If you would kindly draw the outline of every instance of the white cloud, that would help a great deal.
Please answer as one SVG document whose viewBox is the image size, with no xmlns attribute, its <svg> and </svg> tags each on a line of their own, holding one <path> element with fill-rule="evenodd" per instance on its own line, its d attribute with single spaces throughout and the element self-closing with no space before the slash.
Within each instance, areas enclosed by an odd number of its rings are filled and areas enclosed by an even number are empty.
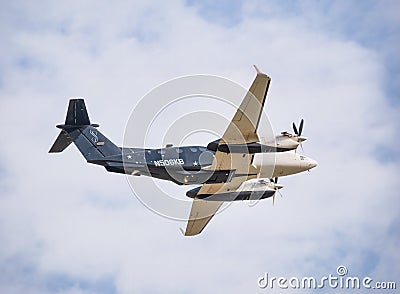
<svg viewBox="0 0 400 294">
<path fill-rule="evenodd" d="M 325 25 L 339 20 L 335 14 L 326 15 L 322 9 L 313 10 L 313 18 L 309 16 L 311 8 L 293 12 L 293 17 L 283 17 L 284 12 L 255 2 L 244 5 L 238 22 L 227 26 L 202 17 L 196 5 L 186 6 L 181 2 L 127 3 L 87 2 L 84 7 L 79 2 L 44 3 L 11 3 L 6 6 L 1 19 L 2 49 L 0 79 L 0 122 L 2 129 L 0 188 L 0 259 L 3 276 L 0 286 L 2 292 L 25 293 L 54 292 L 49 280 L 61 277 L 73 282 L 64 284 L 60 281 L 59 293 L 90 293 L 99 291 L 96 285 L 108 284 L 105 292 L 209 292 L 214 290 L 237 293 L 257 291 L 256 280 L 265 270 L 277 275 L 327 275 L 341 263 L 347 264 L 353 274 L 361 273 L 382 279 L 397 279 L 400 272 L 397 259 L 399 201 L 396 194 L 398 162 L 380 162 L 373 152 L 395 133 L 397 109 L 389 108 L 386 88 L 386 59 L 381 52 Z M 274 208 L 268 199 L 251 208 L 245 203 L 237 203 L 213 219 L 202 235 L 189 239 L 183 238 L 177 228 L 185 224 L 166 220 L 148 211 L 133 196 L 123 176 L 108 174 L 101 167 L 87 165 L 74 146 L 58 156 L 46 154 L 57 132 L 53 125 L 63 122 L 68 96 L 85 96 L 92 121 L 102 124 L 100 129 L 118 144 L 122 143 L 123 130 L 131 109 L 140 98 L 159 83 L 177 76 L 195 73 L 210 73 L 230 78 L 248 87 L 254 75 L 253 62 L 272 76 L 267 111 L 276 132 L 290 128 L 291 121 L 305 117 L 305 133 L 310 139 L 304 144 L 305 152 L 321 163 L 311 174 L 282 178 L 284 198 L 278 197 Z M 382 14 L 374 14 L 374 20 L 390 14 L 390 8 L 382 8 Z M 399 27 L 394 19 L 387 30 Z"/>
</svg>

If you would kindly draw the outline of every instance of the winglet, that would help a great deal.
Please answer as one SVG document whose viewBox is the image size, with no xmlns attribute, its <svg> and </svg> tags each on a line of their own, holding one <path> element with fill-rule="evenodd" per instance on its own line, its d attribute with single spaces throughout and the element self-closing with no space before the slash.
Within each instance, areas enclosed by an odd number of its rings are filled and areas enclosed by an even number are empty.
<svg viewBox="0 0 400 294">
<path fill-rule="evenodd" d="M 179 228 L 181 232 L 183 235 L 184 236 L 185 236 L 185 232 L 183 228 Z"/>
<path fill-rule="evenodd" d="M 260 74 L 262 73 L 259 69 L 254 63 L 253 65 L 259 75 Z"/>
</svg>

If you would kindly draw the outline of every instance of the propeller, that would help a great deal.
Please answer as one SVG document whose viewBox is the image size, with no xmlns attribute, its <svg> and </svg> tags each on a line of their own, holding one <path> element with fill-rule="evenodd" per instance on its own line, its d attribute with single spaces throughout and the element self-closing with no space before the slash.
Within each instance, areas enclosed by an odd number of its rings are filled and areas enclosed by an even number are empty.
<svg viewBox="0 0 400 294">
<path fill-rule="evenodd" d="M 294 133 L 297 135 L 297 141 L 298 141 L 301 148 L 303 151 L 302 142 L 304 141 L 308 138 L 300 136 L 302 135 L 302 134 L 304 122 L 304 119 L 301 119 L 298 130 L 294 121 L 292 124 Z"/>
<path fill-rule="evenodd" d="M 273 183 L 274 183 L 274 188 L 275 192 L 273 196 L 272 195 L 273 205 L 274 206 L 275 199 L 276 193 L 277 192 L 279 193 L 281 197 L 283 197 L 279 190 L 279 189 L 283 188 L 283 185 L 278 185 L 278 177 L 276 177 L 272 179 L 271 177 L 270 182 Z"/>
<path fill-rule="evenodd" d="M 304 123 L 304 119 L 301 119 L 300 126 L 299 124 L 299 129 L 297 129 L 296 125 L 293 121 L 292 127 L 293 126 L 294 133 L 298 136 L 301 136 L 303 128 Z"/>
</svg>

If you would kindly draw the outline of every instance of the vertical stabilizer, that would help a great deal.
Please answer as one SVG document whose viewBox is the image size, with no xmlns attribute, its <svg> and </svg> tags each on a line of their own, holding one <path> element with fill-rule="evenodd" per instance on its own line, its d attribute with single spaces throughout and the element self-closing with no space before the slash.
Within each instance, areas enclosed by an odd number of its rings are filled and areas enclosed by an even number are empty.
<svg viewBox="0 0 400 294">
<path fill-rule="evenodd" d="M 108 156 L 116 155 L 121 153 L 121 150 L 105 136 L 101 132 L 96 129 L 99 125 L 90 123 L 89 116 L 83 99 L 70 99 L 65 122 L 65 124 L 56 126 L 62 130 L 48 153 L 54 153 L 61 152 L 67 148 L 73 141 L 79 150 L 88 161 Z"/>
</svg>

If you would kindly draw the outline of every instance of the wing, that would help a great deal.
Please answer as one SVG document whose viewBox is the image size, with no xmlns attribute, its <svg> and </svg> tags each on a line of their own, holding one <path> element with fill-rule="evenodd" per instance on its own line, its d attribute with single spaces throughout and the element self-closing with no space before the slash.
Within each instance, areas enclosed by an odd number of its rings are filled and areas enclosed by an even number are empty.
<svg viewBox="0 0 400 294">
<path fill-rule="evenodd" d="M 225 153 L 218 150 L 218 147 L 212 165 L 207 169 L 214 170 L 229 170 L 233 171 L 232 175 L 226 183 L 208 184 L 203 184 L 196 195 L 211 195 L 208 201 L 195 198 L 193 202 L 190 215 L 185 234 L 187 237 L 201 233 L 204 228 L 223 203 L 219 201 L 210 201 L 214 194 L 236 191 L 239 186 L 245 181 L 252 178 L 256 178 L 259 171 L 252 165 L 253 154 L 231 153 Z M 266 75 L 262 73 L 257 68 L 257 75 L 246 95 L 219 143 L 220 144 L 241 144 L 245 143 L 258 142 L 257 128 L 260 120 L 268 89 L 270 82 L 270 78 Z"/>
<path fill-rule="evenodd" d="M 207 201 L 199 199 L 194 199 L 191 210 L 185 233 L 185 236 L 193 236 L 201 233 L 204 228 L 215 214 L 222 204 L 224 202 L 218 201 Z"/>
<path fill-rule="evenodd" d="M 257 134 L 257 129 L 261 116 L 265 102 L 267 93 L 271 79 L 266 75 L 262 73 L 256 67 L 257 75 L 246 95 L 219 143 L 220 144 L 243 144 L 260 141 Z M 203 184 L 198 194 L 209 194 L 222 193 L 236 190 L 244 181 L 256 177 L 259 171 L 252 165 L 253 154 L 231 153 L 222 152 L 217 149 L 213 162 L 209 169 L 214 170 L 233 170 L 234 173 L 229 182 L 216 184 Z"/>
<path fill-rule="evenodd" d="M 248 143 L 260 141 L 256 132 L 262 113 L 271 79 L 266 75 L 262 73 L 257 68 L 257 75 L 250 88 L 229 125 L 222 138 L 226 144 Z"/>
</svg>

